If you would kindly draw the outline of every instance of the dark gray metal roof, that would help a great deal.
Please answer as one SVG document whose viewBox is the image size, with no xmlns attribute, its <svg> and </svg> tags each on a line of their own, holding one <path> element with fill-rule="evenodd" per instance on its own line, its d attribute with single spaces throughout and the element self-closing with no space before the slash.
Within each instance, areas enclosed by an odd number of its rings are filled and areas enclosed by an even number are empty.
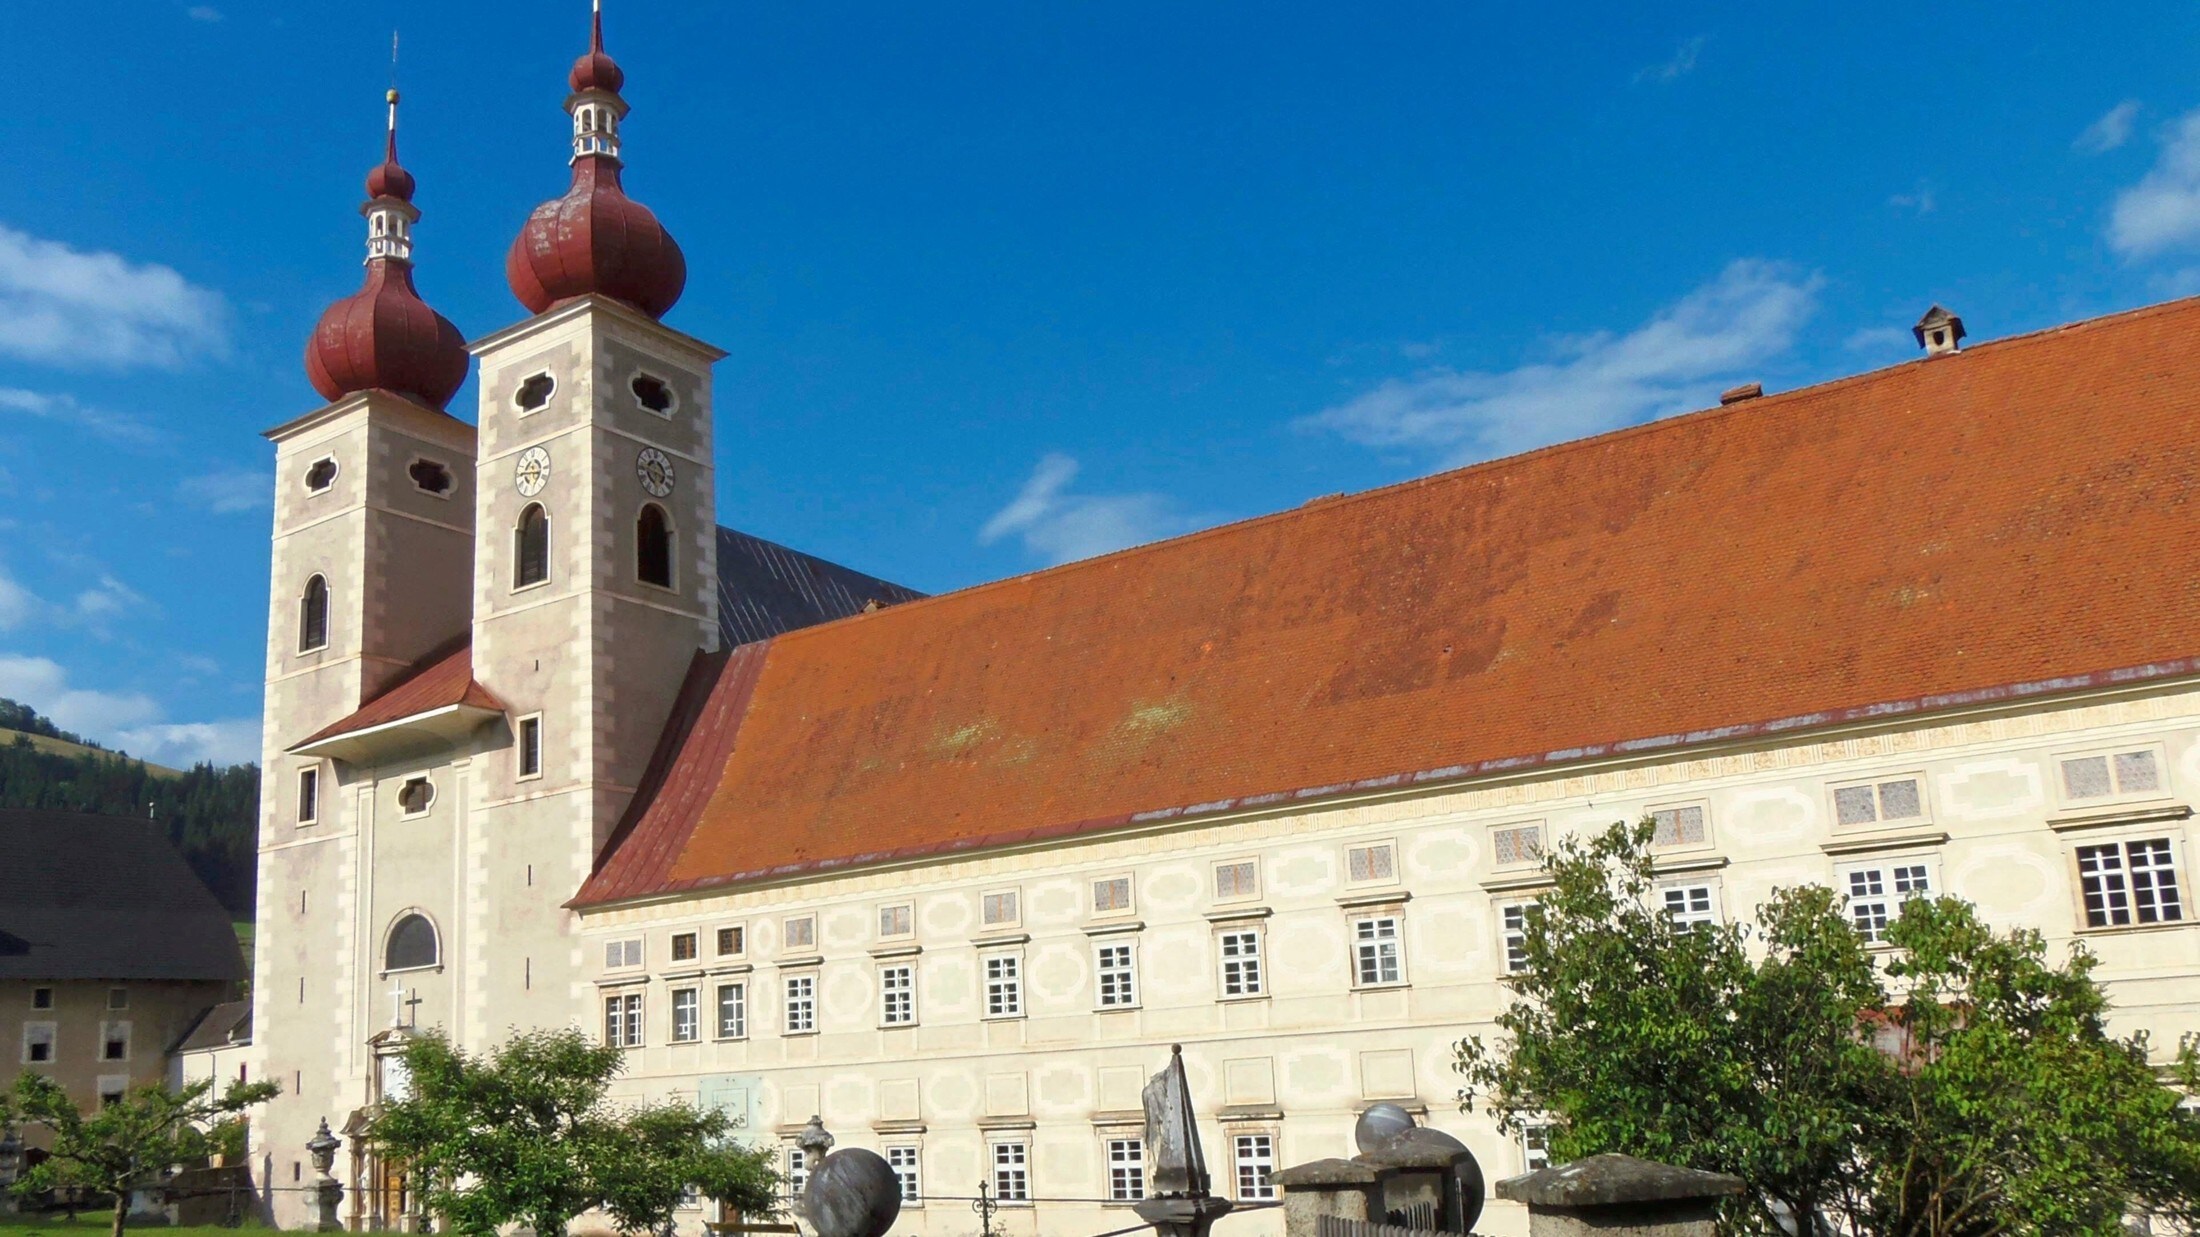
<svg viewBox="0 0 2200 1237">
<path fill-rule="evenodd" d="M 872 601 L 889 605 L 924 597 L 922 593 L 732 529 L 717 528 L 720 624 L 725 646 L 729 648 L 859 613 Z"/>
<path fill-rule="evenodd" d="M 49 980 L 242 980 L 248 972 L 228 914 L 185 863 L 157 824 L 145 820 L 34 809 L 0 809 L 0 979 Z"/>
<path fill-rule="evenodd" d="M 206 1011 L 171 1051 L 171 1054 L 216 1049 L 249 1044 L 252 1038 L 252 1005 L 248 999 L 215 1004 Z"/>
</svg>

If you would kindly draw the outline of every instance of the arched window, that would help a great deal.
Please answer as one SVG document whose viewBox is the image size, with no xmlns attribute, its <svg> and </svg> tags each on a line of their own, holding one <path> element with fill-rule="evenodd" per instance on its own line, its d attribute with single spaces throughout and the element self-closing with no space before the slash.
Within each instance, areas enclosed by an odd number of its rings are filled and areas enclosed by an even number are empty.
<svg viewBox="0 0 2200 1237">
<path fill-rule="evenodd" d="M 540 503 L 532 503 L 522 511 L 515 529 L 515 565 L 514 588 L 524 587 L 546 581 L 549 573 L 549 520 L 545 508 Z"/>
<path fill-rule="evenodd" d="M 440 964 L 440 945 L 435 927 L 427 917 L 417 912 L 406 912 L 398 917 L 390 929 L 385 946 L 385 971 L 395 971 L 430 968 Z"/>
<path fill-rule="evenodd" d="M 326 646 L 328 639 L 330 597 L 328 585 L 323 575 L 315 574 L 308 579 L 300 600 L 298 648 L 301 653 L 322 649 Z"/>
<path fill-rule="evenodd" d="M 637 577 L 641 582 L 667 588 L 673 588 L 672 548 L 672 533 L 668 519 L 662 508 L 652 503 L 642 506 L 635 525 Z"/>
</svg>

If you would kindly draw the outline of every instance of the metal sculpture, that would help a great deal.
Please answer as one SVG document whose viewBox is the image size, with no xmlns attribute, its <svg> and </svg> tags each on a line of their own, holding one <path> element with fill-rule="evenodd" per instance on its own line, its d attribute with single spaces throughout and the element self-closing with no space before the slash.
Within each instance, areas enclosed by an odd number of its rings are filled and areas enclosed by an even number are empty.
<svg viewBox="0 0 2200 1237">
<path fill-rule="evenodd" d="M 1144 1087 L 1145 1132 L 1153 1192 L 1148 1198 L 1133 1205 L 1133 1210 L 1165 1237 L 1205 1237 L 1213 1222 L 1233 1208 L 1229 1200 L 1212 1196 L 1179 1045 L 1172 1045 L 1170 1062 Z"/>
</svg>

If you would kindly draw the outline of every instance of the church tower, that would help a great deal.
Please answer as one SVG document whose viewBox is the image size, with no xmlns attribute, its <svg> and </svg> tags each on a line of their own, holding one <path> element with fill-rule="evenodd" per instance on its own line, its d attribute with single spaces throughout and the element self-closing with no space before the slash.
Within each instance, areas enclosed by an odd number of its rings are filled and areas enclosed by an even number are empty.
<svg viewBox="0 0 2200 1237">
<path fill-rule="evenodd" d="M 660 323 L 686 283 L 685 259 L 668 231 L 622 188 L 623 71 L 603 49 L 601 11 L 594 16 L 590 48 L 572 67 L 565 106 L 572 123 L 569 190 L 533 211 L 507 255 L 507 281 L 532 316 L 473 345 L 481 367 L 472 634 L 473 674 L 510 707 L 511 750 L 484 756 L 475 782 L 482 837 L 496 840 L 472 871 L 475 905 L 494 917 L 502 951 L 518 963 L 475 972 L 469 997 L 501 1025 L 563 1022 L 578 1008 L 582 973 L 563 901 L 577 889 L 635 791 L 695 652 L 718 641 L 711 367 L 723 352 Z"/>
<path fill-rule="evenodd" d="M 391 90 L 385 157 L 366 177 L 364 286 L 326 309 L 305 348 L 306 375 L 328 404 L 267 432 L 275 447 L 275 494 L 265 687 L 255 983 L 255 1037 L 263 1047 L 259 1071 L 285 1089 L 254 1129 L 268 1181 L 288 1184 L 319 1119 L 355 1108 L 366 1029 L 359 1024 L 380 986 L 369 961 L 379 947 L 374 891 L 359 876 L 375 843 L 377 769 L 309 748 L 310 737 L 347 717 L 467 633 L 474 519 L 475 431 L 443 410 L 467 377 L 471 361 L 458 329 L 422 301 L 413 284 L 414 177 L 397 161 L 397 93 Z M 452 898 L 447 876 L 436 894 L 403 894 L 427 902 Z"/>
</svg>

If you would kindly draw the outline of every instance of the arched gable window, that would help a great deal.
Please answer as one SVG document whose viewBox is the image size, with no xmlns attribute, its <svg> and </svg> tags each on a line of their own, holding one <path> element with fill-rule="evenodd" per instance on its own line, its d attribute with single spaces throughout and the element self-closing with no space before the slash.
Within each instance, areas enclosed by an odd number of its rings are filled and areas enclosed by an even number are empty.
<svg viewBox="0 0 2200 1237">
<path fill-rule="evenodd" d="M 515 567 L 514 588 L 546 582 L 549 574 L 549 518 L 544 507 L 538 503 L 531 503 L 521 513 L 515 529 Z"/>
<path fill-rule="evenodd" d="M 416 912 L 405 912 L 393 923 L 386 940 L 384 971 L 396 971 L 431 968 L 440 964 L 440 942 L 434 925 L 426 916 Z"/>
<path fill-rule="evenodd" d="M 668 518 L 662 508 L 652 502 L 643 505 L 637 518 L 635 535 L 636 549 L 637 577 L 641 582 L 667 588 L 673 587 L 672 532 Z"/>
<path fill-rule="evenodd" d="M 298 638 L 298 650 L 302 653 L 324 648 L 328 641 L 330 598 L 328 585 L 323 575 L 315 574 L 308 579 L 300 599 Z"/>
</svg>

